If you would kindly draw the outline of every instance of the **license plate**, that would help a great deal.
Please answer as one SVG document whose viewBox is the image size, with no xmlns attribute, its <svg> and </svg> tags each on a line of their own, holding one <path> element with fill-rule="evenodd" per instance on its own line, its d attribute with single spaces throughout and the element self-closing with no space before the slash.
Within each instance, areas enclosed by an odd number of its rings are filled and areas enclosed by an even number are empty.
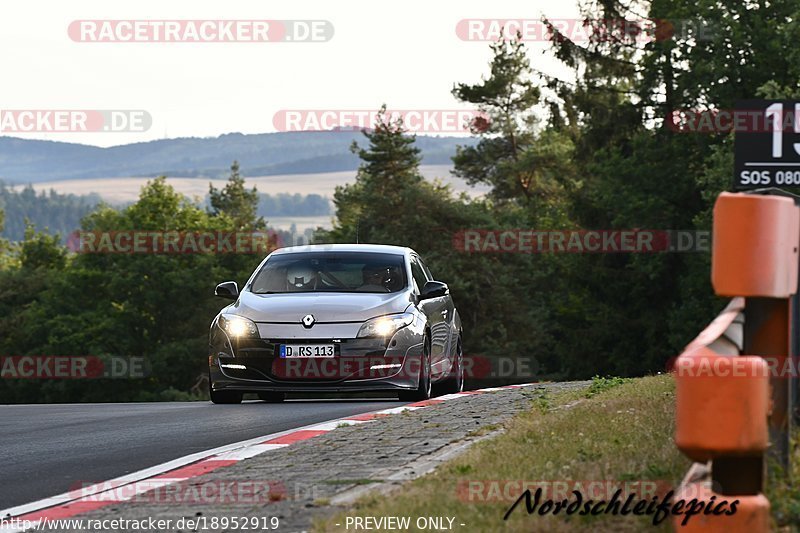
<svg viewBox="0 0 800 533">
<path fill-rule="evenodd" d="M 319 345 L 287 344 L 280 344 L 280 358 L 303 358 L 326 357 L 334 357 L 335 350 L 333 344 Z"/>
</svg>

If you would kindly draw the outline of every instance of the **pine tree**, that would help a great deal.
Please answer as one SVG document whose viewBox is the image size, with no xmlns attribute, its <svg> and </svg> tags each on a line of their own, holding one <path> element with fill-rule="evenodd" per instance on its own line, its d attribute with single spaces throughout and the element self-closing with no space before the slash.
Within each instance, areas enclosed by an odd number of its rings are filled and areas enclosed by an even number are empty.
<svg viewBox="0 0 800 533">
<path fill-rule="evenodd" d="M 414 144 L 415 137 L 406 134 L 401 118 L 393 121 L 386 114 L 385 104 L 380 110 L 373 131 L 362 131 L 369 142 L 368 148 L 362 148 L 355 141 L 350 149 L 364 161 L 358 169 L 355 183 L 337 188 L 334 197 L 337 213 L 337 223 L 330 238 L 366 242 L 378 238 L 410 209 L 414 208 L 414 196 L 424 181 L 419 171 L 420 151 Z"/>
<path fill-rule="evenodd" d="M 259 196 L 256 187 L 248 190 L 245 186 L 245 180 L 240 174 L 239 162 L 234 161 L 231 167 L 231 173 L 225 186 L 221 189 L 217 189 L 213 185 L 209 184 L 209 201 L 211 208 L 210 213 L 214 215 L 225 214 L 233 218 L 236 231 L 251 230 L 260 230 L 266 228 L 266 223 L 263 218 L 257 215 Z"/>
<path fill-rule="evenodd" d="M 518 202 L 541 215 L 541 210 L 547 206 L 556 204 L 572 174 L 568 164 L 572 147 L 570 139 L 557 131 L 536 132 L 537 120 L 533 109 L 540 102 L 541 90 L 536 84 L 524 44 L 518 39 L 501 40 L 491 45 L 493 55 L 490 65 L 490 75 L 476 84 L 458 83 L 451 92 L 458 100 L 474 105 L 483 114 L 472 121 L 471 131 L 480 136 L 479 144 L 472 146 L 461 146 L 453 159 L 455 168 L 453 173 L 471 184 L 483 183 L 491 185 L 491 198 L 502 203 Z"/>
</svg>

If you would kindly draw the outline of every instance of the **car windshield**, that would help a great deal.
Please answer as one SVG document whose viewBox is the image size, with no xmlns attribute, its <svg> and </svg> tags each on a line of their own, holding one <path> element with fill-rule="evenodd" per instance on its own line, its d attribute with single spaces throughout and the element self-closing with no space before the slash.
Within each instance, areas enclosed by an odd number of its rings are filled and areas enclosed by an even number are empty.
<svg viewBox="0 0 800 533">
<path fill-rule="evenodd" d="M 250 284 L 250 291 L 257 294 L 308 292 L 344 292 L 389 293 L 402 291 L 407 285 L 404 256 L 396 254 L 355 252 L 304 252 L 273 255 L 264 265 Z"/>
</svg>

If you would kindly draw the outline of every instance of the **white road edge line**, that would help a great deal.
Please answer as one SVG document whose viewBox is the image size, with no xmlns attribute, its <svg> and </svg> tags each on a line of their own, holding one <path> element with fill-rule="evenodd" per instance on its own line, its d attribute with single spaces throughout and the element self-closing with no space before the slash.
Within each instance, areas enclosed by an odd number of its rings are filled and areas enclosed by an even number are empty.
<svg viewBox="0 0 800 533">
<path fill-rule="evenodd" d="M 265 441 L 277 438 L 303 430 L 314 429 L 322 423 L 316 423 L 270 434 L 187 455 L 164 463 L 93 485 L 11 508 L 0 510 L 0 518 L 13 517 L 33 512 L 50 507 L 67 503 L 107 490 L 111 486 L 118 488 L 124 485 L 159 475 L 169 471 L 201 460 L 250 446 L 260 444 Z"/>
</svg>

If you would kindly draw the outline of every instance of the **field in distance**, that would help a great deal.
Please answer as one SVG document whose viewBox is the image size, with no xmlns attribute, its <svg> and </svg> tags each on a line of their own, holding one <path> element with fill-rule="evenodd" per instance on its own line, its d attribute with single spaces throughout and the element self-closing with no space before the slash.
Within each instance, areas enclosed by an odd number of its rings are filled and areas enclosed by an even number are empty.
<svg viewBox="0 0 800 533">
<path fill-rule="evenodd" d="M 53 190 L 62 194 L 87 195 L 95 192 L 105 201 L 113 205 L 121 205 L 137 201 L 142 185 L 154 178 L 140 177 L 110 177 L 108 178 L 89 178 L 43 182 L 32 184 L 33 188 L 38 192 Z M 355 180 L 356 171 L 339 171 L 337 172 L 276 175 L 246 178 L 247 186 L 256 186 L 259 192 L 274 195 L 282 193 L 307 195 L 315 193 L 332 199 L 336 186 L 351 183 Z M 218 188 L 225 186 L 226 180 L 221 178 L 206 178 L 168 177 L 167 182 L 177 191 L 194 200 L 202 202 L 207 194 L 210 182 Z M 419 169 L 427 180 L 440 179 L 451 186 L 456 193 L 465 192 L 473 196 L 481 196 L 489 190 L 486 186 L 470 187 L 462 179 L 451 176 L 450 171 L 452 167 L 448 165 L 423 165 Z M 300 216 L 292 217 L 284 216 L 266 217 L 270 226 L 287 230 L 294 224 L 300 233 L 307 228 L 321 226 L 327 228 L 331 227 L 333 214 L 326 216 Z M 23 185 L 15 185 L 14 189 L 21 190 Z"/>
<path fill-rule="evenodd" d="M 121 204 L 135 201 L 138 197 L 141 187 L 154 178 L 140 177 L 109 177 L 105 178 L 88 178 L 42 182 L 31 184 L 37 192 L 52 190 L 62 194 L 86 195 L 92 193 L 97 193 L 107 202 L 113 204 Z M 318 194 L 332 198 L 336 186 L 354 182 L 356 171 L 340 171 L 321 173 L 274 175 L 259 177 L 246 177 L 247 185 L 256 186 L 260 193 L 276 194 L 281 193 Z M 451 185 L 456 193 L 466 192 L 474 196 L 484 195 L 489 189 L 485 186 L 470 187 L 462 180 L 449 175 L 452 167 L 446 165 L 429 165 L 419 167 L 425 178 L 431 180 L 439 178 L 445 183 Z M 204 198 L 208 191 L 209 183 L 213 183 L 215 187 L 223 187 L 226 180 L 222 178 L 206 178 L 168 177 L 167 182 L 179 192 L 191 198 L 197 197 Z M 17 185 L 13 188 L 21 189 L 24 185 Z"/>
</svg>

